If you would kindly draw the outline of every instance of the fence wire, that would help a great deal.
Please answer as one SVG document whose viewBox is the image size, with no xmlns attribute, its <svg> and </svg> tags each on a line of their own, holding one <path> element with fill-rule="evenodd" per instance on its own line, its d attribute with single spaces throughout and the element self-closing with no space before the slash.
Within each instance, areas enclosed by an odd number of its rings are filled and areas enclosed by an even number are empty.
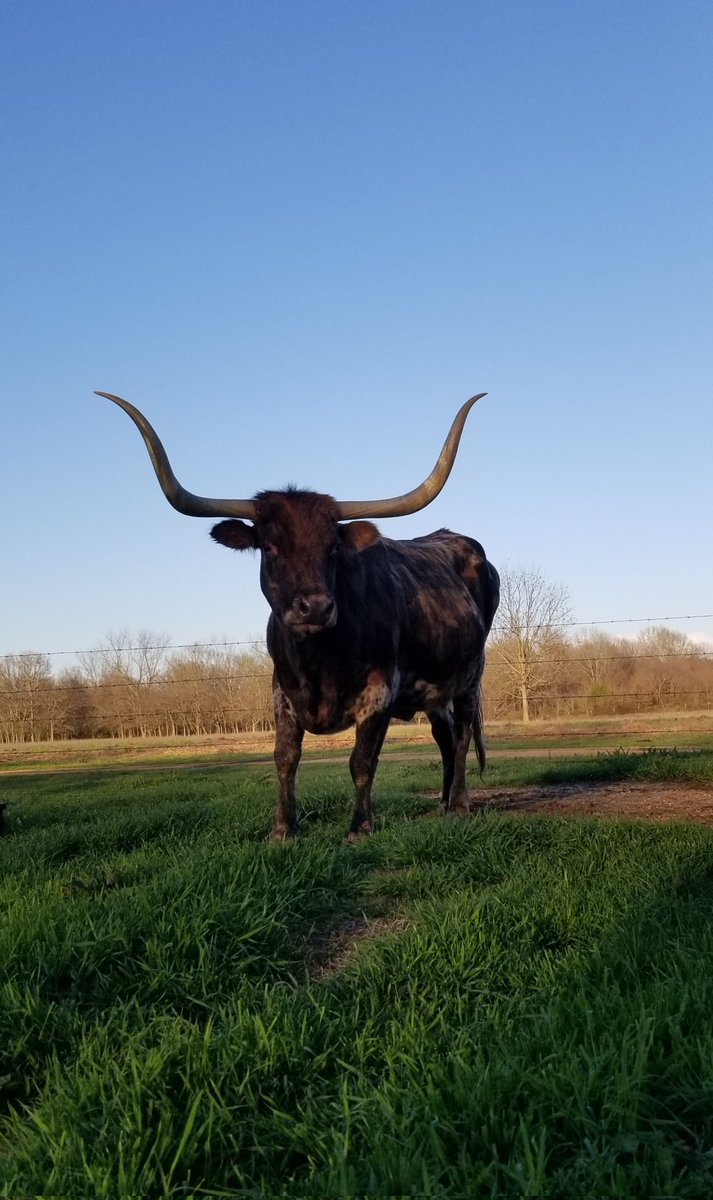
<svg viewBox="0 0 713 1200">
<path fill-rule="evenodd" d="M 69 649 L 34 651 L 0 654 L 0 660 L 46 657 L 75 656 L 79 657 L 104 654 L 119 650 L 123 653 L 150 652 L 171 652 L 185 650 L 217 649 L 240 646 L 248 646 L 265 648 L 265 638 L 260 639 L 241 639 L 237 640 L 148 645 L 129 645 L 112 648 L 103 646 L 81 650 Z M 532 630 L 577 628 L 593 628 L 616 625 L 631 624 L 654 624 L 662 622 L 704 620 L 713 620 L 713 613 L 616 618 L 554 622 L 535 625 Z"/>
</svg>

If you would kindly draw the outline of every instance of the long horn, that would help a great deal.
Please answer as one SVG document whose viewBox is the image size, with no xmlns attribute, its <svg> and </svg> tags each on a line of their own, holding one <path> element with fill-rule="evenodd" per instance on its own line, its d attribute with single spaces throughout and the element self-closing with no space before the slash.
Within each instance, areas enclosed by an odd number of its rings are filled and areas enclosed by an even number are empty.
<svg viewBox="0 0 713 1200">
<path fill-rule="evenodd" d="M 431 473 L 422 484 L 405 494 L 385 500 L 339 502 L 339 514 L 341 519 L 384 517 L 407 515 L 420 510 L 429 504 L 441 491 L 452 469 L 465 421 L 473 405 L 488 393 L 482 393 L 472 397 L 461 407 L 452 425 L 437 461 Z"/>
<path fill-rule="evenodd" d="M 165 450 L 156 432 L 141 412 L 128 402 L 115 395 L 102 392 L 94 393 L 108 399 L 125 411 L 132 419 L 141 433 L 148 450 L 156 475 L 164 494 L 171 505 L 180 512 L 190 516 L 209 517 L 230 516 L 254 520 L 256 515 L 256 503 L 250 500 L 216 499 L 199 496 L 185 490 L 175 477 Z"/>
</svg>

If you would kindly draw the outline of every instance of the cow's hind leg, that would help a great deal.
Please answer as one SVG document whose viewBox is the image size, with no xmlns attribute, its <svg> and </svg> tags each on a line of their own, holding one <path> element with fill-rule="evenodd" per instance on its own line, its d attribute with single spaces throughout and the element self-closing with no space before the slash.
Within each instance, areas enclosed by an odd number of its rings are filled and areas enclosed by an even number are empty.
<svg viewBox="0 0 713 1200">
<path fill-rule="evenodd" d="M 479 767 L 479 772 L 482 779 L 485 770 L 486 762 L 486 753 L 483 735 L 483 720 L 482 707 L 479 688 L 473 723 L 473 733 Z"/>
<path fill-rule="evenodd" d="M 273 686 L 273 703 L 276 727 L 274 757 L 278 778 L 278 794 L 274 811 L 271 839 L 280 841 L 294 838 L 297 834 L 297 822 L 295 780 L 301 755 L 304 730 L 289 699 L 278 685 Z"/>
<path fill-rule="evenodd" d="M 429 719 L 433 738 L 438 746 L 441 755 L 443 775 L 442 788 L 442 802 L 444 809 L 447 809 L 454 775 L 455 759 L 455 752 L 453 722 L 450 711 L 446 709 L 429 711 L 427 715 Z"/>
<path fill-rule="evenodd" d="M 454 815 L 467 815 L 469 811 L 469 800 L 466 779 L 466 771 L 467 755 L 471 740 L 477 708 L 477 695 L 468 694 L 454 698 L 453 707 L 454 763 L 453 779 L 447 804 L 445 810 Z"/>
<path fill-rule="evenodd" d="M 482 779 L 485 770 L 486 762 L 486 753 L 483 735 L 483 720 L 481 696 L 481 685 L 485 662 L 484 652 L 481 656 L 474 685 L 474 700 L 472 728 L 479 767 L 479 772 Z"/>
</svg>

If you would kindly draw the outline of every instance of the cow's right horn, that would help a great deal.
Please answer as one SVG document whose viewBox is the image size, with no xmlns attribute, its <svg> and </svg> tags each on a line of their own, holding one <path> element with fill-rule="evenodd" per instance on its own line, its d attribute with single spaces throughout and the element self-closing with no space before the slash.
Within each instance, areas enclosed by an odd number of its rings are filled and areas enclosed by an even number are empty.
<svg viewBox="0 0 713 1200">
<path fill-rule="evenodd" d="M 113 394 L 97 391 L 96 394 L 112 401 L 128 414 L 141 432 L 162 490 L 170 504 L 182 514 L 203 517 L 235 517 L 255 520 L 256 506 L 253 500 L 216 499 L 199 496 L 185 490 L 176 478 L 163 445 L 152 426 L 139 410 L 125 400 Z"/>
</svg>

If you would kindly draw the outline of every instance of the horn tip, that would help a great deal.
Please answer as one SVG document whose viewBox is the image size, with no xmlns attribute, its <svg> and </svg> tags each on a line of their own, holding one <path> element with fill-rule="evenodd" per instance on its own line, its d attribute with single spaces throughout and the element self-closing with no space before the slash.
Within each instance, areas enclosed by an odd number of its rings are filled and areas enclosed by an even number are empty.
<svg viewBox="0 0 713 1200">
<path fill-rule="evenodd" d="M 121 398 L 113 394 L 102 391 L 95 390 L 94 393 L 96 395 L 107 399 L 121 406 L 127 404 Z"/>
</svg>

